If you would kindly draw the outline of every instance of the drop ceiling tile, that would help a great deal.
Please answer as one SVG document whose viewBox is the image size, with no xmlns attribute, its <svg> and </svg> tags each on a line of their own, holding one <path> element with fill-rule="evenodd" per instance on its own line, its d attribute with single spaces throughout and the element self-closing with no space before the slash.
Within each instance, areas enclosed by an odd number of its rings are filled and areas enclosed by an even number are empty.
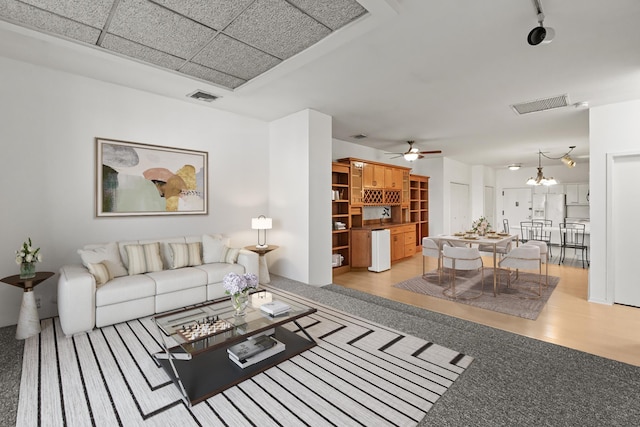
<svg viewBox="0 0 640 427">
<path fill-rule="evenodd" d="M 173 70 L 177 70 L 181 65 L 185 63 L 185 59 L 174 56 L 122 38 L 108 33 L 103 40 L 102 47 L 120 54 Z"/>
<path fill-rule="evenodd" d="M 289 2 L 296 6 L 320 22 L 333 30 L 336 30 L 348 23 L 365 14 L 368 11 L 360 5 L 356 0 L 334 0 L 330 1 L 304 0 L 289 0 Z"/>
<path fill-rule="evenodd" d="M 234 89 L 244 83 L 246 82 L 243 80 L 197 64 L 189 63 L 179 71 L 185 74 L 205 80 L 224 87 Z"/>
<path fill-rule="evenodd" d="M 195 1 L 173 0 L 154 0 L 155 2 L 164 6 L 205 25 L 217 30 L 221 30 L 227 25 L 254 0 L 199 0 Z"/>
<path fill-rule="evenodd" d="M 0 3 L 0 15 L 12 21 L 15 21 L 38 30 L 49 32 L 53 34 L 60 35 L 76 40 L 92 44 L 96 43 L 100 34 L 100 30 L 91 27 L 56 15 L 17 1 L 3 0 Z"/>
<path fill-rule="evenodd" d="M 201 52 L 193 58 L 194 62 L 223 72 L 243 79 L 248 80 L 264 72 L 280 63 L 280 60 L 261 51 L 240 42 L 225 35 L 221 34 Z"/>
<path fill-rule="evenodd" d="M 102 29 L 107 19 L 114 1 L 112 0 L 75 0 L 71 1 L 65 0 L 22 0 L 23 2 L 56 14 L 91 26 L 97 28 Z"/>
<path fill-rule="evenodd" d="M 198 52 L 215 33 L 215 31 L 192 21 L 155 4 L 142 0 L 121 0 L 109 28 L 109 32 L 124 38 L 176 56 L 182 56 L 189 57 Z"/>
<path fill-rule="evenodd" d="M 330 30 L 293 6 L 282 0 L 257 0 L 235 21 L 224 32 L 235 38 L 281 59 L 286 59 L 305 49 L 330 34 Z"/>
</svg>

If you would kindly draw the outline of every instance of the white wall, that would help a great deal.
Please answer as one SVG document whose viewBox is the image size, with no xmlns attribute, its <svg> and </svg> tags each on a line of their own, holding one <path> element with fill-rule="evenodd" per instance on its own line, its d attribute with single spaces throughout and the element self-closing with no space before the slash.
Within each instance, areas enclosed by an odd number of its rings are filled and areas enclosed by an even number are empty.
<svg viewBox="0 0 640 427">
<path fill-rule="evenodd" d="M 281 247 L 270 254 L 270 271 L 277 274 L 312 285 L 323 285 L 330 284 L 332 280 L 331 255 L 331 200 L 329 196 L 331 188 L 331 117 L 313 110 L 304 110 L 270 123 L 270 189 L 269 212 L 275 222 L 271 242 Z"/>
<path fill-rule="evenodd" d="M 590 183 L 591 252 L 590 256 L 591 262 L 589 286 L 589 301 L 611 304 L 614 302 L 614 284 L 610 277 L 609 266 L 606 261 L 608 255 L 607 238 L 607 210 L 615 208 L 608 205 L 607 194 L 607 155 L 638 152 L 640 148 L 640 101 L 627 102 L 599 107 L 590 108 L 590 174 L 591 178 Z"/>
<path fill-rule="evenodd" d="M 44 261 L 38 265 L 38 270 L 57 272 L 61 265 L 79 261 L 76 250 L 85 244 L 127 239 L 139 239 L 220 232 L 230 236 L 235 246 L 255 244 L 255 231 L 250 229 L 250 218 L 267 212 L 269 176 L 268 123 L 216 110 L 208 106 L 199 106 L 16 61 L 0 57 L 0 139 L 3 151 L 0 162 L 3 201 L 0 205 L 0 222 L 2 229 L 0 243 L 0 277 L 18 274 L 18 267 L 14 261 L 14 252 L 29 235 L 42 250 Z M 189 216 L 96 218 L 94 209 L 95 179 L 95 137 L 100 137 L 205 151 L 209 152 L 209 215 Z M 0 288 L 0 326 L 16 324 L 22 295 L 21 289 L 2 284 Z M 42 298 L 41 318 L 56 314 L 55 300 L 57 276 L 37 286 L 35 293 Z"/>
</svg>

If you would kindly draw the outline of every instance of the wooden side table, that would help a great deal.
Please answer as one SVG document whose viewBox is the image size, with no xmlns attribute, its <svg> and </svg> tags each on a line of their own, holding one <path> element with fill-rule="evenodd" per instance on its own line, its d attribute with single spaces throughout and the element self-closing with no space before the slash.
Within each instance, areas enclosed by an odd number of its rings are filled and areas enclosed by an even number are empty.
<svg viewBox="0 0 640 427">
<path fill-rule="evenodd" d="M 259 255 L 259 283 L 264 284 L 270 283 L 270 276 L 268 270 L 267 261 L 264 255 L 278 248 L 278 246 L 273 245 L 269 245 L 263 248 L 259 248 L 255 246 L 246 246 L 245 249 L 255 252 Z"/>
<path fill-rule="evenodd" d="M 24 289 L 23 298 L 21 305 L 16 332 L 16 339 L 25 339 L 37 334 L 41 331 L 39 317 L 35 297 L 33 292 L 33 288 L 42 282 L 53 276 L 54 272 L 37 272 L 35 277 L 26 279 L 21 279 L 19 275 L 10 276 L 0 279 L 1 282 Z"/>
</svg>

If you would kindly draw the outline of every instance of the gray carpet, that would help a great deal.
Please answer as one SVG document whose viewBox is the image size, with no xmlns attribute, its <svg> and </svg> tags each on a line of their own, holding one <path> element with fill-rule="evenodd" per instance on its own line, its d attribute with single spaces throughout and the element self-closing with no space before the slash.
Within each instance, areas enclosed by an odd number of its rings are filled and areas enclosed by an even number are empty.
<svg viewBox="0 0 640 427">
<path fill-rule="evenodd" d="M 517 281 L 514 271 L 511 273 L 512 279 L 511 287 L 507 287 L 507 277 L 509 273 L 505 270 L 499 270 L 500 281 L 499 292 L 495 297 L 493 294 L 493 268 L 484 268 L 484 286 L 482 286 L 482 274 L 478 271 L 459 271 L 456 276 L 456 293 L 460 296 L 455 301 L 459 303 L 528 319 L 535 320 L 546 303 L 559 282 L 559 277 L 549 276 L 549 287 L 543 286 L 541 295 L 538 299 L 535 294 L 539 289 L 539 275 L 523 271 L 519 272 Z M 452 301 L 455 300 L 443 295 L 443 289 L 448 288 L 451 281 L 449 274 L 444 272 L 439 281 L 437 270 L 427 272 L 424 276 L 418 276 L 393 285 L 398 288 L 435 297 Z M 479 293 L 483 292 L 479 297 L 471 299 L 463 299 Z M 543 277 L 543 284 L 546 283 Z"/>
<path fill-rule="evenodd" d="M 638 426 L 640 417 L 640 368 L 551 344 L 410 306 L 335 285 L 315 288 L 284 279 L 277 278 L 272 284 L 337 308 L 456 350 L 474 357 L 474 362 L 434 406 L 419 426 Z"/>
<path fill-rule="evenodd" d="M 0 353 L 0 415 L 0 426 L 14 426 L 16 421 L 16 411 L 18 402 L 24 342 L 15 339 L 16 329 L 16 325 L 0 328 L 0 348 L 2 349 Z"/>
<path fill-rule="evenodd" d="M 640 368 L 524 337 L 448 316 L 413 307 L 335 285 L 317 288 L 272 275 L 272 285 L 293 292 L 343 311 L 355 314 L 423 339 L 435 342 L 474 357 L 474 362 L 437 402 L 419 425 L 426 426 L 636 426 L 640 417 Z M 19 386 L 21 353 L 9 358 L 9 348 L 23 346 L 13 338 L 15 327 L 2 328 L 2 346 L 7 362 L 3 364 L 3 394 L 2 409 L 4 417 L 0 425 L 14 425 Z"/>
</svg>

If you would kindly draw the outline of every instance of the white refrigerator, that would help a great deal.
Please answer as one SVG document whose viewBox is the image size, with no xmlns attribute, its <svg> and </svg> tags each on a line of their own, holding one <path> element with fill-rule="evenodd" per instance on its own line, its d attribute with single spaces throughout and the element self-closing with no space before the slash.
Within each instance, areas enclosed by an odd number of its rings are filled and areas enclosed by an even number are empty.
<svg viewBox="0 0 640 427">
<path fill-rule="evenodd" d="M 551 242 L 554 244 L 560 244 L 559 224 L 565 221 L 566 213 L 566 194 L 533 194 L 532 207 L 532 220 L 541 219 L 552 220 L 551 237 Z"/>
<path fill-rule="evenodd" d="M 376 272 L 384 271 L 390 269 L 391 264 L 390 261 L 390 229 L 385 229 L 383 230 L 375 230 L 371 232 L 372 236 L 371 240 L 372 244 L 371 251 L 371 265 L 368 270 Z"/>
</svg>

